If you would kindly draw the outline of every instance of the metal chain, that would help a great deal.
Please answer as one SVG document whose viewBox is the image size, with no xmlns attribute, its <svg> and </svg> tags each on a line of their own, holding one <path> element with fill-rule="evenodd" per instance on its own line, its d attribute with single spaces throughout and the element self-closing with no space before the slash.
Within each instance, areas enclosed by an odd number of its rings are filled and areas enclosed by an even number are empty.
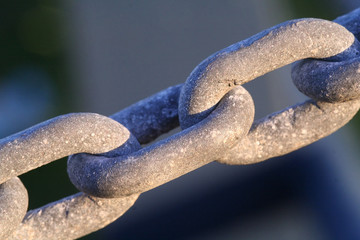
<svg viewBox="0 0 360 240">
<path fill-rule="evenodd" d="M 250 38 L 228 47 L 212 55 L 197 66 L 184 84 L 168 88 L 117 113 L 109 118 L 91 113 L 70 114 L 51 119 L 0 141 L 0 239 L 72 239 L 80 237 L 102 228 L 118 218 L 132 206 L 140 194 L 176 178 L 213 161 L 229 164 L 250 164 L 294 151 L 332 133 L 347 123 L 359 111 L 360 47 L 360 8 L 331 22 L 317 19 L 303 19 L 289 21 L 266 30 Z M 250 94 L 240 85 L 294 61 L 292 77 L 296 87 L 312 99 L 254 121 L 254 105 Z M 25 188 L 16 176 L 71 154 L 68 161 L 68 173 L 72 182 L 81 192 L 26 213 L 28 197 Z M 140 144 L 150 142 L 162 134 L 180 125 L 184 130 L 174 135 L 142 149 Z"/>
</svg>

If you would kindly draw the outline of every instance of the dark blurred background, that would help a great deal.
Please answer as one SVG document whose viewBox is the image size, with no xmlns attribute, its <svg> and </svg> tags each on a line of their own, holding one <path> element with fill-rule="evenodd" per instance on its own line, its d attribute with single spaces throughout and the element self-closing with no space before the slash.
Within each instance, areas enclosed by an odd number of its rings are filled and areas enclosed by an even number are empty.
<svg viewBox="0 0 360 240">
<path fill-rule="evenodd" d="M 4 137 L 52 117 L 71 112 L 93 112 L 110 115 L 169 86 L 184 82 L 191 71 L 199 62 L 211 54 L 231 44 L 251 36 L 264 29 L 290 19 L 308 17 L 331 19 L 348 12 L 359 5 L 357 0 L 269 0 L 177 1 L 171 0 L 143 1 L 27 0 L 15 0 L 0 2 L 0 136 Z M 131 209 L 114 224 L 81 239 L 191 239 L 195 240 L 240 239 L 277 239 L 360 239 L 360 192 L 357 184 L 360 179 L 360 165 L 357 143 L 359 139 L 359 119 L 357 115 L 352 122 L 332 136 L 286 156 L 247 166 L 229 166 L 213 163 L 162 186 L 143 194 Z M 245 85 L 254 97 L 257 118 L 305 99 L 291 83 L 289 67 L 285 67 Z M 28 190 L 30 198 L 29 207 L 33 209 L 76 192 L 66 175 L 66 158 L 20 176 Z"/>
</svg>

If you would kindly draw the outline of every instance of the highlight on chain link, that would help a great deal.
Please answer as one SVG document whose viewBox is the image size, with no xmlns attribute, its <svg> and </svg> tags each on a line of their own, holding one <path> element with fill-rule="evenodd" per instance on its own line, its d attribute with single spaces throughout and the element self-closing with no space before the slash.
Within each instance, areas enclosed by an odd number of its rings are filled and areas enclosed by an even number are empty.
<svg viewBox="0 0 360 240">
<path fill-rule="evenodd" d="M 284 176 L 288 170 L 276 173 L 276 166 L 289 164 L 291 160 L 281 161 L 265 160 L 286 155 L 311 144 L 333 133 L 345 125 L 353 118 L 360 108 L 360 8 L 331 21 L 315 18 L 303 18 L 283 22 L 213 53 L 198 64 L 183 83 L 169 87 L 131 105 L 108 117 L 101 114 L 87 112 L 64 114 L 54 117 L 0 140 L 0 239 L 76 239 L 97 231 L 125 215 L 137 214 L 129 210 L 141 194 L 149 191 L 146 196 L 151 196 L 151 190 L 188 174 L 194 176 L 201 173 L 196 170 L 206 165 L 210 169 L 212 161 L 228 165 L 251 165 L 244 168 L 251 170 L 255 163 L 264 162 L 275 169 L 270 175 Z M 287 102 L 288 107 L 261 118 L 254 118 L 258 104 L 243 85 L 252 81 L 264 83 L 260 77 L 291 63 L 291 78 L 297 89 L 309 98 L 301 103 Z M 32 202 L 32 192 L 24 186 L 22 177 L 26 178 L 35 169 L 48 167 L 59 162 L 66 163 L 67 170 L 62 169 L 79 192 L 29 211 Z M 56 65 L 56 47 L 49 43 L 39 47 L 35 44 L 36 38 L 23 30 L 38 20 L 46 27 L 47 22 L 38 19 L 55 14 L 50 6 L 28 11 L 20 25 L 19 34 L 30 41 L 22 46 L 28 52 L 28 56 L 44 56 L 44 64 Z M 258 188 L 269 195 L 273 194 L 260 187 L 275 182 L 267 181 L 264 173 L 256 180 L 244 180 L 241 184 L 254 182 L 252 191 L 247 185 L 238 204 L 230 207 L 255 206 L 261 200 L 250 200 L 252 204 L 245 202 L 247 194 L 251 195 Z M 360 236 L 356 221 L 349 217 L 346 231 L 332 219 L 325 221 L 334 224 L 338 227 L 330 230 L 335 240 L 338 234 L 346 239 L 357 239 L 345 236 Z M 215 200 L 210 205 L 229 199 L 222 191 L 212 195 Z M 169 239 L 184 239 L 188 237 L 184 226 L 183 234 L 171 232 Z M 236 219 L 240 216 L 213 213 L 214 218 Z M 210 220 L 193 216 L 195 224 L 204 221 L 208 227 L 215 223 Z M 288 174 L 288 178 L 300 183 L 291 186 L 301 187 L 300 178 Z M 216 177 L 209 174 L 206 181 L 215 185 Z M 143 63 L 134 62 L 140 77 Z M 120 45 L 110 51 L 130 51 Z M 129 79 L 136 91 L 143 86 L 134 84 L 137 80 Z M 189 208 L 184 207 L 178 214 L 185 217 Z M 35 70 L 29 68 L 24 76 L 33 76 Z M 95 98 L 102 98 L 100 85 Z M 121 62 L 115 62 L 116 68 L 122 68 Z M 238 215 L 246 210 L 233 210 Z M 341 219 L 345 212 L 336 212 Z M 138 23 L 134 17 L 134 32 Z M 172 218 L 158 216 L 171 222 Z M 282 177 L 280 186 L 285 186 Z M 202 195 L 195 191 L 194 196 Z M 198 206 L 206 207 L 203 202 Z M 329 199 L 335 197 L 329 193 Z M 68 157 L 67 162 L 61 158 Z M 311 187 L 305 190 L 312 191 Z"/>
</svg>

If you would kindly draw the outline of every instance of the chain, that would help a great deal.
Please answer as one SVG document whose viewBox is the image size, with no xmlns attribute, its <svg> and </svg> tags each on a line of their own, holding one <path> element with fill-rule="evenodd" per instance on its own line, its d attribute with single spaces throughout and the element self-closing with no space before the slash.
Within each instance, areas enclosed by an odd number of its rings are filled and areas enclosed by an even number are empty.
<svg viewBox="0 0 360 240">
<path fill-rule="evenodd" d="M 79 113 L 60 116 L 39 124 L 0 141 L 0 239 L 71 239 L 78 238 L 104 227 L 122 215 L 133 205 L 140 194 L 183 175 L 213 161 L 229 164 L 251 164 L 291 152 L 327 136 L 346 124 L 359 111 L 360 47 L 360 8 L 333 21 L 314 19 L 304 19 L 288 21 L 266 30 L 250 38 L 230 46 L 210 56 L 196 67 L 183 85 L 173 86 L 135 104 L 115 114 L 109 118 L 94 113 Z M 312 99 L 254 121 L 254 106 L 251 96 L 241 85 L 271 71 L 296 61 L 292 68 L 292 78 L 297 88 Z M 82 192 L 27 212 L 28 202 L 27 190 L 16 176 L 68 155 L 68 172 L 71 182 Z M 140 145 L 149 142 L 179 125 L 183 131 L 143 148 Z"/>
</svg>

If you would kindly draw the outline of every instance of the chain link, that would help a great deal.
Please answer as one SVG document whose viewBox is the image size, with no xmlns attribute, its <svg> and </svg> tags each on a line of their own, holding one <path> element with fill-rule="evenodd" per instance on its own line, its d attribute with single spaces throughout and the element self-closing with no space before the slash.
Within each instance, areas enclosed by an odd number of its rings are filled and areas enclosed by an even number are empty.
<svg viewBox="0 0 360 240">
<path fill-rule="evenodd" d="M 358 80 L 360 77 L 360 45 L 359 41 L 360 37 L 360 23 L 355 19 L 359 19 L 360 9 L 358 9 L 346 15 L 335 19 L 334 22 L 342 25 L 351 31 L 356 37 L 352 45 L 342 53 L 326 59 L 308 59 L 297 62 L 293 65 L 292 74 L 292 78 L 295 85 L 302 93 L 314 99 L 329 102 L 342 102 L 360 98 L 360 87 Z"/>
<path fill-rule="evenodd" d="M 248 39 L 230 46 L 212 55 L 197 66 L 184 84 L 168 88 L 115 114 L 110 118 L 90 113 L 70 114 L 51 119 L 0 141 L 0 239 L 72 239 L 80 237 L 102 228 L 118 218 L 130 208 L 141 193 L 163 184 L 213 161 L 229 164 L 250 164 L 294 151 L 332 133 L 350 121 L 359 109 L 360 45 L 358 41 L 360 33 L 360 8 L 331 22 L 317 19 L 303 19 L 289 21 L 266 30 Z M 254 106 L 250 94 L 240 85 L 294 61 L 292 72 L 293 81 L 300 91 L 312 98 L 261 119 L 254 121 Z M 71 181 L 81 192 L 26 213 L 28 198 L 25 188 L 16 176 L 68 155 L 68 173 Z M 183 131 L 142 149 L 140 144 L 147 143 L 180 124 Z"/>
</svg>

